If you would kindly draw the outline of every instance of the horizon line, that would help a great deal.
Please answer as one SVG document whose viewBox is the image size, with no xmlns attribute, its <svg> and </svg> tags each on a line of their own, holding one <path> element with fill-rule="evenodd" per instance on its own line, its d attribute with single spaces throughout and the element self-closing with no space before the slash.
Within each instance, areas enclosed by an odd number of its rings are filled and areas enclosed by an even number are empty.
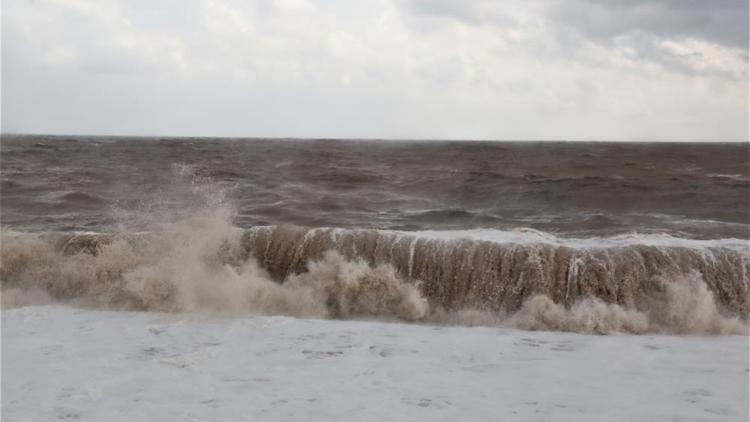
<svg viewBox="0 0 750 422">
<path fill-rule="evenodd" d="M 621 139 L 617 140 L 609 139 L 569 139 L 559 138 L 555 139 L 547 138 L 510 139 L 466 138 L 427 138 L 423 137 L 409 138 L 345 137 L 308 136 L 267 136 L 249 135 L 239 136 L 217 135 L 170 135 L 114 134 L 58 133 L 34 133 L 0 132 L 0 137 L 32 137 L 36 136 L 51 137 L 113 138 L 143 138 L 196 139 L 253 140 L 306 141 L 371 141 L 394 142 L 517 142 L 558 142 L 603 143 L 690 143 L 694 144 L 701 143 L 719 144 L 724 143 L 750 143 L 750 139 L 740 140 L 674 140 L 666 139 L 658 140 L 641 139 L 633 140 Z"/>
</svg>

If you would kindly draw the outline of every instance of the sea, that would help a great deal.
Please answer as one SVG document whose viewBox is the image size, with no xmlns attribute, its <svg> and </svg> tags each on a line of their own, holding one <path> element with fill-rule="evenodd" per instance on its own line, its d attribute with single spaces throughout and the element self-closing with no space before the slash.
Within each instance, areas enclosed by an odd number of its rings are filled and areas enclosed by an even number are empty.
<svg viewBox="0 0 750 422">
<path fill-rule="evenodd" d="M 483 325 L 591 333 L 745 333 L 750 299 L 750 143 L 704 143 L 504 142 L 317 139 L 257 139 L 2 135 L 0 154 L 3 305 L 11 308 L 39 302 L 62 302 L 99 309 L 271 314 L 330 319 L 379 319 L 440 324 Z"/>
</svg>

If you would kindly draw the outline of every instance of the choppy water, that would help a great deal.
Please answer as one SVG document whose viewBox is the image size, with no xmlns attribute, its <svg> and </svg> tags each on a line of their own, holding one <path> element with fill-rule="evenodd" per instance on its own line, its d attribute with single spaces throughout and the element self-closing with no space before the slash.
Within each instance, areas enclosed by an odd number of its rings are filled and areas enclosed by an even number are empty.
<svg viewBox="0 0 750 422">
<path fill-rule="evenodd" d="M 303 140 L 252 140 L 48 137 L 2 137 L 2 224 L 25 229 L 107 231 L 118 222 L 114 209 L 136 209 L 153 197 L 178 203 L 181 199 L 168 186 L 174 182 L 174 166 L 194 166 L 195 173 L 225 186 L 239 213 L 234 224 L 243 227 L 278 224 L 405 230 L 486 229 L 514 229 L 520 227 L 579 237 L 631 233 L 667 233 L 689 238 L 750 238 L 750 148 L 748 144 L 647 144 L 503 142 L 407 142 Z"/>
<path fill-rule="evenodd" d="M 750 149 L 748 144 L 662 144 L 427 142 L 109 138 L 4 136 L 0 152 L 2 247 L 1 274 L 5 307 L 47 300 L 71 301 L 82 306 L 170 311 L 254 312 L 330 318 L 391 318 L 442 323 L 485 324 L 598 333 L 621 332 L 724 333 L 746 332 L 750 285 Z"/>
</svg>

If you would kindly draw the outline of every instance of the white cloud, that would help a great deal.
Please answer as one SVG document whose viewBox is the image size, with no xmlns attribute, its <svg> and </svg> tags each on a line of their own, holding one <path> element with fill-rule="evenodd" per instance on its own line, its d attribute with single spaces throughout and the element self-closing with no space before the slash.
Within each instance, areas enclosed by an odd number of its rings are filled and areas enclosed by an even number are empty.
<svg viewBox="0 0 750 422">
<path fill-rule="evenodd" d="M 333 0 L 222 1 L 216 0 L 166 1 L 156 6 L 147 1 L 19 0 L 3 4 L 3 130 L 7 132 L 40 132 L 260 136 L 534 139 L 697 139 L 708 140 L 747 139 L 747 51 L 701 38 L 667 37 L 629 32 L 604 41 L 597 37 L 589 38 L 550 17 L 545 0 L 493 2 L 374 0 L 357 1 Z"/>
<path fill-rule="evenodd" d="M 660 46 L 675 59 L 683 63 L 698 72 L 717 72 L 724 73 L 738 79 L 743 79 L 747 78 L 747 64 L 746 59 L 743 59 L 743 53 L 740 49 L 723 47 L 700 40 L 692 39 L 687 39 L 679 41 L 667 40 L 661 42 Z"/>
</svg>

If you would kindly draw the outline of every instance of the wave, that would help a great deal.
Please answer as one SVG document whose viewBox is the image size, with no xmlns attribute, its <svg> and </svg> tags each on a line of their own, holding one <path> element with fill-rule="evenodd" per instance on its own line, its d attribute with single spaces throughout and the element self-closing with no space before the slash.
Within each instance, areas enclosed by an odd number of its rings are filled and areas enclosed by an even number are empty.
<svg viewBox="0 0 750 422">
<path fill-rule="evenodd" d="M 190 216 L 148 232 L 92 233 L 20 233 L 3 230 L 0 271 L 4 308 L 60 300 L 74 305 L 107 309 L 173 312 L 207 312 L 231 315 L 245 312 L 319 318 L 372 318 L 442 324 L 493 325 L 532 329 L 598 333 L 747 334 L 750 263 L 747 242 L 738 239 L 700 241 L 653 235 L 634 235 L 611 238 L 567 239 L 531 230 L 506 231 L 410 232 L 281 226 L 264 226 L 243 230 L 232 226 L 232 210 L 220 207 L 195 212 Z"/>
<path fill-rule="evenodd" d="M 750 240 L 735 238 L 711 239 L 694 239 L 679 237 L 664 233 L 631 233 L 605 237 L 594 236 L 581 238 L 577 237 L 560 237 L 550 233 L 530 228 L 519 228 L 512 230 L 478 229 L 460 230 L 426 230 L 403 234 L 412 234 L 418 237 L 451 241 L 467 239 L 503 244 L 539 244 L 585 250 L 620 248 L 640 245 L 661 248 L 672 248 L 709 249 L 713 248 L 728 249 L 745 254 L 750 256 Z M 698 220 L 702 223 L 711 222 L 707 220 Z"/>
</svg>

